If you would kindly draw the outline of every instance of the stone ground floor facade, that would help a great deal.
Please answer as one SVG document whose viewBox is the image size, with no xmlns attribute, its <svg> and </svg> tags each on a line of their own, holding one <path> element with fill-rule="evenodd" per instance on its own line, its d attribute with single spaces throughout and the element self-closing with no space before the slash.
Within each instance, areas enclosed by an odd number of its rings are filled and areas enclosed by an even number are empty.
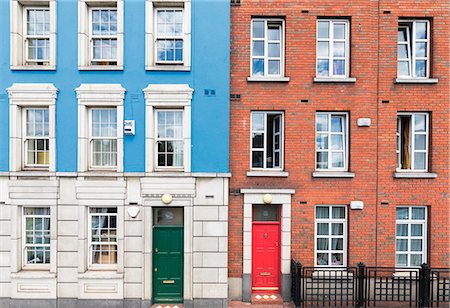
<svg viewBox="0 0 450 308">
<path fill-rule="evenodd" d="M 109 176 L 70 174 L 52 176 L 32 174 L 4 174 L 0 179 L 0 307 L 54 307 L 63 305 L 67 307 L 147 307 L 153 302 L 162 302 L 167 299 L 183 303 L 185 307 L 227 307 L 228 292 L 228 174 L 203 174 L 146 176 L 142 175 Z"/>
</svg>

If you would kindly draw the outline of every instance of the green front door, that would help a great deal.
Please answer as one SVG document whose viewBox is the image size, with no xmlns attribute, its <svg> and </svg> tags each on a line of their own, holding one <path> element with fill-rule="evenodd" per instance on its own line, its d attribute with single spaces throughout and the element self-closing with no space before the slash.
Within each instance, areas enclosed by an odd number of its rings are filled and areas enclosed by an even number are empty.
<svg viewBox="0 0 450 308">
<path fill-rule="evenodd" d="M 153 230 L 153 303 L 183 303 L 183 266 L 184 260 L 183 255 L 184 237 L 183 226 L 178 225 L 158 224 L 156 218 Z M 162 211 L 170 211 L 170 209 L 165 209 Z M 155 213 L 160 209 L 156 209 Z"/>
</svg>

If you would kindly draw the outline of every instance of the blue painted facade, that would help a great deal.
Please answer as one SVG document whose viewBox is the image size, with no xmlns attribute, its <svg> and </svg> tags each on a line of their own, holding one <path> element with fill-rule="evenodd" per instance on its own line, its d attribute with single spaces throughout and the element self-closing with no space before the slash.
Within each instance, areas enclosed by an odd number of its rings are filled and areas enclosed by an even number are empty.
<svg viewBox="0 0 450 308">
<path fill-rule="evenodd" d="M 187 84 L 194 89 L 192 102 L 191 125 L 191 172 L 228 172 L 229 122 L 229 32 L 230 26 L 229 1 L 217 0 L 193 0 L 191 12 L 191 68 L 190 72 L 174 71 L 145 71 L 145 0 L 124 1 L 124 71 L 78 71 L 78 0 L 57 0 L 57 10 L 56 71 L 14 71 L 10 69 L 10 1 L 0 0 L 0 150 L 0 171 L 9 171 L 9 103 L 6 89 L 14 83 L 53 83 L 58 89 L 56 108 L 56 172 L 77 172 L 77 137 L 78 130 L 77 109 L 78 103 L 75 90 L 81 83 L 120 83 L 126 90 L 124 105 L 124 120 L 136 120 L 136 136 L 124 136 L 124 172 L 145 172 L 145 102 L 143 90 L 148 84 Z M 215 89 L 215 96 L 207 96 L 203 93 L 205 89 Z"/>
</svg>

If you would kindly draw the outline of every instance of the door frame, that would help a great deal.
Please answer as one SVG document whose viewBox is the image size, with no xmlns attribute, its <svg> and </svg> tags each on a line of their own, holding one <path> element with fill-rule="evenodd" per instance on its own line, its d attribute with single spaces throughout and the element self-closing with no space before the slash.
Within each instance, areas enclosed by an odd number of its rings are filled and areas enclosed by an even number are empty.
<svg viewBox="0 0 450 308">
<path fill-rule="evenodd" d="M 253 213 L 252 209 L 253 205 L 264 205 L 264 195 L 270 194 L 272 198 L 272 204 L 276 204 L 280 205 L 281 211 L 281 215 L 280 219 L 281 223 L 281 246 L 280 250 L 281 254 L 281 274 L 280 293 L 284 301 L 290 301 L 290 284 L 291 280 L 290 273 L 291 245 L 291 198 L 295 191 L 294 189 L 241 189 L 241 192 L 244 196 L 244 202 L 243 207 L 244 211 L 243 220 L 243 266 L 242 289 L 242 300 L 247 302 L 251 301 L 251 293 L 252 253 L 252 229 Z"/>
<path fill-rule="evenodd" d="M 258 204 L 253 204 L 252 207 L 252 248 L 251 246 L 252 252 L 252 269 L 253 271 L 253 250 L 254 252 L 253 245 L 253 227 L 256 225 L 276 225 L 278 229 L 278 240 L 277 238 L 279 244 L 276 248 L 277 252 L 278 268 L 278 280 L 277 282 L 278 292 L 281 292 L 281 235 L 281 205 L 263 205 L 266 206 L 277 206 L 278 217 L 278 221 L 255 221 L 254 218 L 255 205 L 260 205 Z M 252 271 L 251 281 L 251 293 L 258 293 L 259 290 L 253 291 L 253 273 Z M 261 290 L 261 292 L 266 293 L 276 293 L 276 290 Z"/>
</svg>

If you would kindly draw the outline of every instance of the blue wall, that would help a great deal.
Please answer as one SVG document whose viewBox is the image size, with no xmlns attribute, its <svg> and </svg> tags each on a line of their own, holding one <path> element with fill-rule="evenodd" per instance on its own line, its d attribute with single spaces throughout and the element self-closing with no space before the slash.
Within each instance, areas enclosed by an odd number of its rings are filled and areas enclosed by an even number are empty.
<svg viewBox="0 0 450 308">
<path fill-rule="evenodd" d="M 0 150 L 0 171 L 9 171 L 9 104 L 6 89 L 14 83 L 53 83 L 59 89 L 56 108 L 56 158 L 57 172 L 72 172 L 77 170 L 77 124 L 77 100 L 75 90 L 81 83 L 119 83 L 126 89 L 124 119 L 134 119 L 136 123 L 136 136 L 124 136 L 124 172 L 145 172 L 145 102 L 142 90 L 150 83 L 188 83 L 194 90 L 192 104 L 191 127 L 192 140 L 191 163 L 191 172 L 228 172 L 229 118 L 229 43 L 230 16 L 229 1 L 219 0 L 193 0 L 191 15 L 191 72 L 158 72 L 145 70 L 145 0 L 124 1 L 124 71 L 78 71 L 78 5 L 76 0 L 57 0 L 57 71 L 10 71 L 10 20 L 9 0 L 0 0 Z M 204 89 L 212 89 L 216 91 L 216 96 L 204 96 Z"/>
</svg>

